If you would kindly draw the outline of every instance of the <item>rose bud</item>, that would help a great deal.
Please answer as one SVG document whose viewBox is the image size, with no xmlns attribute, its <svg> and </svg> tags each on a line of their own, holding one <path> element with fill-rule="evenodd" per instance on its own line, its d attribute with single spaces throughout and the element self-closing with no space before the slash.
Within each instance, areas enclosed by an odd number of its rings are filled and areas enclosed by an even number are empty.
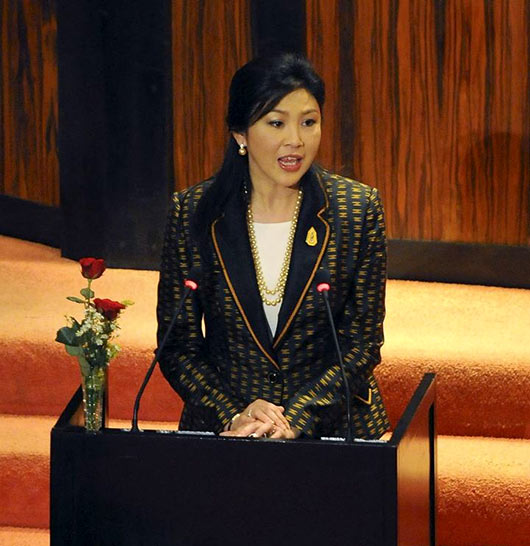
<svg viewBox="0 0 530 546">
<path fill-rule="evenodd" d="M 105 263 L 103 259 L 98 259 L 91 257 L 87 257 L 79 260 L 82 270 L 82 277 L 93 280 L 98 278 L 102 275 L 106 268 Z"/>
<path fill-rule="evenodd" d="M 126 308 L 126 306 L 118 302 L 108 299 L 104 299 L 94 298 L 94 305 L 97 311 L 105 317 L 106 319 L 111 321 L 116 319 L 119 314 L 121 310 Z"/>
</svg>

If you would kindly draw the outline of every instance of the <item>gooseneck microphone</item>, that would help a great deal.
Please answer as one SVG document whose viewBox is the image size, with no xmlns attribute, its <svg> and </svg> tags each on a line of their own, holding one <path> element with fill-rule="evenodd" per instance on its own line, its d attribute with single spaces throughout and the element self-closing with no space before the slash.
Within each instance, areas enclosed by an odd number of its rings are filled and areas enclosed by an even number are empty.
<svg viewBox="0 0 530 546">
<path fill-rule="evenodd" d="M 190 293 L 198 289 L 198 280 L 201 276 L 201 271 L 199 267 L 193 267 L 188 277 L 184 282 L 185 290 L 181 298 L 180 302 L 173 315 L 170 323 L 160 344 L 157 349 L 153 360 L 146 374 L 143 382 L 138 392 L 134 406 L 131 428 L 131 432 L 138 432 L 138 414 L 141 398 L 148 383 L 169 336 L 182 309 Z"/>
<path fill-rule="evenodd" d="M 330 274 L 328 270 L 320 269 L 315 276 L 316 290 L 322 295 L 325 303 L 328 317 L 336 351 L 342 375 L 345 392 L 345 396 L 347 412 L 347 420 L 346 443 L 352 443 L 352 434 L 351 401 L 349 385 L 338 340 L 336 329 L 329 301 L 328 293 L 331 289 L 330 280 Z"/>
</svg>

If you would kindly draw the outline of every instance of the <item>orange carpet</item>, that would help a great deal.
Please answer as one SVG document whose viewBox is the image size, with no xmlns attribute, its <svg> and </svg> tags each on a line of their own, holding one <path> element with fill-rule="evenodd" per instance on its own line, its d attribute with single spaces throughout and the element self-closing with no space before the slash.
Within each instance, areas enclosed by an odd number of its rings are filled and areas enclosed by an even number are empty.
<svg viewBox="0 0 530 546">
<path fill-rule="evenodd" d="M 439 499 L 438 504 L 439 545 L 502 546 L 530 544 L 530 300 L 530 290 L 524 290 L 400 281 L 388 281 L 384 358 L 377 372 L 393 425 L 425 371 L 435 371 L 438 376 L 437 399 Z M 63 347 L 53 342 L 56 329 L 64 324 L 64 315 L 80 311 L 64 297 L 76 294 L 83 284 L 77 263 L 61 258 L 58 250 L 0 236 L 0 378 L 0 498 L 8 500 L 0 513 L 0 544 L 43 544 L 47 531 L 33 531 L 26 528 L 47 528 L 48 519 L 49 430 L 80 381 L 76 361 L 65 354 Z M 127 310 L 120 321 L 122 353 L 110 366 L 110 416 L 126 420 L 130 417 L 134 396 L 150 361 L 155 344 L 155 315 L 157 272 L 109 270 L 92 285 L 98 297 L 135 300 L 136 304 Z M 181 403 L 157 371 L 142 403 L 140 420 L 177 422 Z"/>
<path fill-rule="evenodd" d="M 49 536 L 49 532 L 45 529 L 20 528 L 0 527 L 0 546 L 49 546 L 50 542 Z"/>
</svg>

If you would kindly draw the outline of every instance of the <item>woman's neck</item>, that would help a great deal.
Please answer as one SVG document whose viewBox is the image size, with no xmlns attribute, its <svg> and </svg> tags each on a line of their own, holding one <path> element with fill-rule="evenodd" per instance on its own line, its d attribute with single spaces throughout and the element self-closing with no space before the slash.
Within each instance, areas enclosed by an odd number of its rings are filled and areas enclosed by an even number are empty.
<svg viewBox="0 0 530 546">
<path fill-rule="evenodd" d="M 298 196 L 298 187 L 285 187 L 267 188 L 253 187 L 251 197 L 251 204 L 254 221 L 260 223 L 274 223 L 291 221 Z"/>
</svg>

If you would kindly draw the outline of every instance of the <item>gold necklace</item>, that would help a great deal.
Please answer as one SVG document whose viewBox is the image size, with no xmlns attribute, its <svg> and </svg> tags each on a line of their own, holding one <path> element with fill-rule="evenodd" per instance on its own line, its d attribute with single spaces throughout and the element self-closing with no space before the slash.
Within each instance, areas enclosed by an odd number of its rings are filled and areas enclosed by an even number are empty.
<svg viewBox="0 0 530 546">
<path fill-rule="evenodd" d="M 262 301 L 269 306 L 275 306 L 282 301 L 286 284 L 296 229 L 299 212 L 302 199 L 302 190 L 299 189 L 296 203 L 291 222 L 286 249 L 279 277 L 275 287 L 271 290 L 266 284 L 261 264 L 254 226 L 254 221 L 250 201 L 248 205 L 246 218 L 252 255 L 255 267 L 258 287 Z M 269 299 L 268 296 L 275 296 L 275 299 Z"/>
</svg>

